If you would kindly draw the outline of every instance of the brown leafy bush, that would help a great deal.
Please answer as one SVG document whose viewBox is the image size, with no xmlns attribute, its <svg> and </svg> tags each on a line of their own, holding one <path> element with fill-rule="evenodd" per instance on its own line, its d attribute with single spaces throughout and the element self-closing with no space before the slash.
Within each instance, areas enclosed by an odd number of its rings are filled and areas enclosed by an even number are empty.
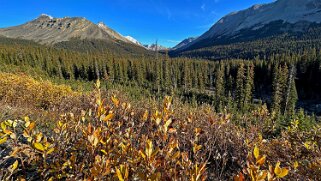
<svg viewBox="0 0 321 181">
<path fill-rule="evenodd" d="M 288 180 L 298 178 L 305 180 L 319 178 L 320 159 L 320 128 L 316 127 L 308 133 L 296 131 L 292 128 L 284 132 L 281 137 L 264 140 L 260 133 L 260 128 L 249 123 L 246 129 L 233 123 L 233 115 L 228 113 L 218 114 L 213 112 L 211 108 L 206 106 L 200 107 L 195 110 L 187 108 L 178 102 L 174 105 L 171 97 L 166 97 L 162 105 L 158 106 L 150 103 L 143 105 L 139 103 L 131 104 L 120 99 L 114 95 L 104 100 L 100 90 L 98 81 L 91 105 L 87 103 L 80 105 L 75 101 L 79 111 L 62 114 L 58 120 L 53 122 L 54 126 L 44 129 L 39 121 L 31 120 L 27 117 L 20 120 L 12 120 L 0 121 L 0 180 L 10 179 L 43 180 L 200 180 L 279 180 L 285 176 Z M 267 111 L 260 111 L 253 118 L 249 116 L 240 121 L 255 119 L 265 122 L 269 117 Z M 21 95 L 14 99 L 18 104 L 20 98 L 24 101 L 28 101 Z M 75 106 L 73 101 L 69 101 L 68 105 Z"/>
<path fill-rule="evenodd" d="M 320 126 L 316 126 L 312 129 L 308 131 L 298 131 L 298 121 L 294 120 L 291 127 L 286 131 L 283 132 L 281 138 L 271 140 L 263 147 L 274 162 L 279 160 L 285 163 L 294 170 L 290 174 L 291 177 L 296 178 L 302 180 L 319 180 L 321 177 L 321 147 L 320 149 L 321 141 L 321 130 Z"/>
<path fill-rule="evenodd" d="M 97 103 L 95 109 L 91 111 L 82 113 L 82 115 L 76 118 L 73 114 L 64 115 L 57 124 L 50 137 L 46 137 L 43 133 L 36 129 L 35 122 L 31 121 L 27 118 L 23 121 L 5 121 L 1 122 L 1 144 L 10 145 L 11 149 L 8 145 L 2 154 L 6 155 L 1 161 L 1 167 L 7 167 L 7 169 L 1 171 L 2 179 L 17 178 L 24 173 L 28 173 L 25 178 L 29 180 L 46 179 L 56 180 L 57 179 L 75 179 L 104 180 L 109 179 L 130 180 L 136 179 L 145 180 L 164 180 L 179 178 L 184 178 L 190 180 L 206 180 L 206 162 L 191 157 L 198 155 L 200 147 L 195 142 L 193 146 L 193 154 L 180 149 L 180 143 L 176 134 L 175 128 L 169 128 L 172 123 L 171 112 L 171 101 L 168 97 L 164 103 L 164 110 L 151 113 L 146 112 L 136 121 L 135 112 L 132 112 L 130 104 L 126 103 L 122 103 L 115 97 L 111 98 L 112 104 L 106 105 L 98 93 L 96 99 Z M 148 128 L 147 133 L 142 129 L 143 127 Z"/>
</svg>

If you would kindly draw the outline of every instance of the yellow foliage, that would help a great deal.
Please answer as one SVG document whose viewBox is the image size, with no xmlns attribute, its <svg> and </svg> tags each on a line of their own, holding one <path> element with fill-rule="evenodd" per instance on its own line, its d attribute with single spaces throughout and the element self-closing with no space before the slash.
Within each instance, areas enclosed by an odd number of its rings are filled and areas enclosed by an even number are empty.
<svg viewBox="0 0 321 181">
<path fill-rule="evenodd" d="M 275 167 L 274 172 L 278 178 L 282 178 L 286 176 L 287 175 L 288 175 L 289 170 L 286 168 L 281 168 L 280 166 L 280 162 L 277 162 L 276 166 Z"/>
<path fill-rule="evenodd" d="M 247 177 L 252 181 L 266 181 L 264 180 L 272 181 L 277 179 L 275 178 L 282 178 L 288 175 L 289 170 L 285 168 L 280 168 L 280 162 L 278 162 L 273 171 L 273 168 L 270 164 L 268 167 L 264 165 L 266 161 L 266 155 L 261 156 L 259 147 L 256 144 L 253 150 L 253 153 L 249 154 L 248 158 L 247 159 L 247 167 L 244 173 L 249 176 Z M 238 175 L 234 176 L 234 181 L 241 181 L 245 180 L 244 174 L 240 173 Z M 259 140 L 262 140 L 261 136 L 259 134 Z M 263 167 L 267 168 L 269 169 L 263 169 L 265 168 Z"/>
<path fill-rule="evenodd" d="M 11 172 L 14 172 L 18 167 L 18 160 L 16 160 L 9 168 L 10 173 Z"/>
<path fill-rule="evenodd" d="M 290 169 L 280 167 L 280 162 L 274 168 L 266 163 L 272 163 L 267 156 L 262 154 L 267 151 L 262 147 L 263 137 L 260 133 L 258 141 L 251 143 L 251 137 L 244 137 L 244 129 L 230 123 L 231 115 L 218 115 L 208 112 L 201 114 L 199 110 L 194 112 L 184 111 L 177 114 L 172 103 L 172 97 L 165 97 L 162 107 L 157 108 L 142 109 L 113 96 L 108 99 L 102 100 L 100 90 L 96 91 L 95 99 L 91 101 L 96 104 L 90 109 L 61 115 L 60 119 L 55 121 L 48 130 L 44 130 L 38 122 L 25 117 L 21 120 L 9 121 L 0 121 L 0 143 L 11 149 L 4 158 L 14 158 L 17 162 L 5 164 L 11 165 L 12 174 L 8 170 L 0 172 L 8 180 L 19 177 L 21 173 L 29 172 L 28 168 L 38 168 L 31 174 L 45 180 L 160 180 L 186 180 L 201 181 L 222 175 L 229 163 L 238 168 L 245 166 L 241 172 L 234 170 L 227 177 L 232 178 L 234 172 L 239 172 L 233 181 L 243 181 L 247 179 L 255 181 L 271 180 L 286 177 Z M 5 83 L 6 91 L 0 90 L 0 98 L 4 98 L 13 102 L 17 99 L 30 100 L 30 95 L 25 96 L 20 93 L 17 87 L 40 100 L 32 102 L 35 104 L 40 101 L 49 101 L 49 106 L 66 95 L 77 95 L 68 88 L 57 86 L 44 82 L 39 82 L 27 77 L 16 77 L 10 74 L 6 75 L 10 77 L 8 82 L 0 75 L 0 82 Z M 212 170 L 207 170 L 209 165 L 221 169 L 217 175 L 210 175 Z M 247 157 L 246 148 L 247 144 L 250 149 Z M 6 86 L 11 85 L 16 86 L 12 90 Z M 101 83 L 97 82 L 95 87 L 98 89 Z M 0 158 L 0 163 L 4 160 Z"/>
<path fill-rule="evenodd" d="M 34 143 L 34 147 L 38 150 L 41 151 L 45 151 L 45 147 L 40 143 Z"/>
<path fill-rule="evenodd" d="M 0 145 L 6 142 L 7 141 L 7 137 L 3 137 L 5 138 L 1 138 L 0 141 Z"/>
<path fill-rule="evenodd" d="M 72 91 L 70 87 L 62 85 L 55 85 L 48 81 L 38 81 L 28 76 L 24 75 L 18 75 L 7 73 L 0 73 L 0 100 L 5 100 L 6 103 L 15 105 L 18 104 L 26 104 L 29 106 L 33 106 L 43 108 L 47 108 L 58 104 L 65 98 L 80 95 Z"/>
<path fill-rule="evenodd" d="M 259 150 L 259 149 L 256 145 L 253 152 L 255 158 L 258 159 L 259 157 L 259 153 L 260 155 Z"/>
<path fill-rule="evenodd" d="M 294 169 L 297 169 L 299 166 L 298 160 L 297 162 L 296 160 L 293 164 Z"/>
<path fill-rule="evenodd" d="M 103 121 L 107 122 L 114 118 L 114 114 L 112 113 L 109 114 L 103 118 Z"/>
</svg>

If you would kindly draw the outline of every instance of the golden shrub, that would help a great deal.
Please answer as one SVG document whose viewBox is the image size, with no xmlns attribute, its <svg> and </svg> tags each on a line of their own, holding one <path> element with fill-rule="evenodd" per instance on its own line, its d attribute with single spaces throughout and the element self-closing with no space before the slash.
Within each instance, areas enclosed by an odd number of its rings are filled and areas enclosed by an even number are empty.
<svg viewBox="0 0 321 181">
<path fill-rule="evenodd" d="M 54 106 L 59 104 L 64 98 L 69 97 L 76 96 L 78 93 L 73 92 L 70 87 L 62 85 L 55 85 L 48 81 L 37 81 L 29 76 L 23 75 L 18 75 L 7 73 L 0 73 L 0 100 L 8 104 L 16 105 L 21 104 L 27 104 L 27 105 L 39 108 L 43 108 L 47 109 Z"/>
<path fill-rule="evenodd" d="M 182 105 L 173 105 L 172 97 L 166 97 L 160 107 L 145 105 L 145 109 L 140 103 L 128 103 L 114 94 L 104 99 L 97 82 L 94 94 L 93 106 L 74 113 L 69 112 L 61 115 L 59 120 L 53 120 L 54 127 L 50 127 L 46 131 L 38 120 L 31 120 L 27 117 L 15 120 L 0 121 L 0 180 L 10 179 L 17 180 L 147 180 L 239 180 L 275 180 L 299 178 L 304 179 L 315 179 L 320 173 L 320 128 L 318 127 L 308 132 L 286 131 L 279 137 L 264 140 L 261 134 L 257 136 L 260 129 L 256 126 L 245 128 L 232 123 L 233 115 L 228 113 L 217 114 L 207 107 L 200 108 L 196 110 L 188 109 Z M 55 86 L 50 83 L 41 83 L 27 77 L 19 77 L 9 74 L 1 74 L 0 80 L 5 84 L 6 91 L 0 90 L 0 95 L 8 100 L 16 95 L 20 99 L 11 99 L 29 102 L 30 98 L 17 90 L 22 90 L 28 93 L 39 92 L 32 103 L 36 106 L 44 99 L 38 95 L 47 96 L 51 106 L 55 106 L 56 102 L 55 98 L 62 99 L 79 94 L 66 87 Z M 264 121 L 268 116 L 265 110 L 255 114 L 253 118 Z M 8 80 L 4 80 L 6 76 L 12 77 Z M 7 88 L 9 84 L 14 86 Z M 245 119 L 253 119 L 249 116 Z"/>
<path fill-rule="evenodd" d="M 156 113 L 140 120 L 134 120 L 135 112 L 131 111 L 130 104 L 121 102 L 114 95 L 112 98 L 112 104 L 106 105 L 104 100 L 100 100 L 99 84 L 97 84 L 96 106 L 94 110 L 84 113 L 76 118 L 73 114 L 63 115 L 52 131 L 52 135 L 48 137 L 38 129 L 34 122 L 26 118 L 24 120 L 8 121 L 1 122 L 1 144 L 9 146 L 8 148 L 9 154 L 1 161 L 5 163 L 15 162 L 1 172 L 2 179 L 18 178 L 22 178 L 21 171 L 31 173 L 29 177 L 23 179 L 33 179 L 50 180 L 65 179 L 88 180 L 159 180 L 180 179 L 197 181 L 206 179 L 206 162 L 199 162 L 191 157 L 198 154 L 199 148 L 192 153 L 182 149 L 178 137 L 171 127 L 171 103 L 169 98 L 165 99 L 163 110 Z M 147 132 L 142 131 L 143 127 L 148 128 Z"/>
</svg>

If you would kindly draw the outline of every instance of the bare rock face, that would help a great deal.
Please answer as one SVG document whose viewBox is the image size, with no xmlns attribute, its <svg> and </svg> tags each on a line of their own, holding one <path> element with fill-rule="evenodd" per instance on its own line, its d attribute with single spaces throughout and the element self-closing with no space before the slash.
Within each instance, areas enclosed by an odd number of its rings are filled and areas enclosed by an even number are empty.
<svg viewBox="0 0 321 181">
<path fill-rule="evenodd" d="M 131 43 L 130 41 L 115 31 L 108 27 L 102 23 L 95 24 L 88 20 L 84 18 L 77 17 L 69 18 L 71 17 L 59 18 L 54 18 L 50 16 L 43 14 L 34 20 L 18 26 L 0 29 L 0 35 L 10 38 L 19 38 L 29 40 L 33 40 L 39 43 L 44 44 L 54 44 L 56 43 L 70 40 L 72 38 L 89 39 L 93 39 L 111 41 L 122 41 L 127 43 Z"/>
</svg>

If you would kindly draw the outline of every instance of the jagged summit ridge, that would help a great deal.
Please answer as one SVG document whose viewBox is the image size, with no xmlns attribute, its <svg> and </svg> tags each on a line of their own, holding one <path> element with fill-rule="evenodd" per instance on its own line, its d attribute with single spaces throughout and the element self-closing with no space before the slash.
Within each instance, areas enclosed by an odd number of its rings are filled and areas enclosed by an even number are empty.
<svg viewBox="0 0 321 181">
<path fill-rule="evenodd" d="M 102 22 L 95 24 L 85 18 L 81 17 L 73 17 L 55 18 L 46 14 L 42 14 L 34 20 L 18 26 L 0 29 L 0 35 L 10 38 L 19 38 L 29 40 L 33 40 L 42 44 L 53 44 L 61 42 L 68 41 L 73 38 L 88 39 L 93 39 L 111 41 L 122 41 L 122 42 L 134 44 L 126 38 L 117 32 L 112 29 L 108 27 Z"/>
<path fill-rule="evenodd" d="M 54 18 L 50 15 L 44 13 L 42 14 L 38 17 L 43 17 L 51 19 L 52 19 Z"/>
</svg>

